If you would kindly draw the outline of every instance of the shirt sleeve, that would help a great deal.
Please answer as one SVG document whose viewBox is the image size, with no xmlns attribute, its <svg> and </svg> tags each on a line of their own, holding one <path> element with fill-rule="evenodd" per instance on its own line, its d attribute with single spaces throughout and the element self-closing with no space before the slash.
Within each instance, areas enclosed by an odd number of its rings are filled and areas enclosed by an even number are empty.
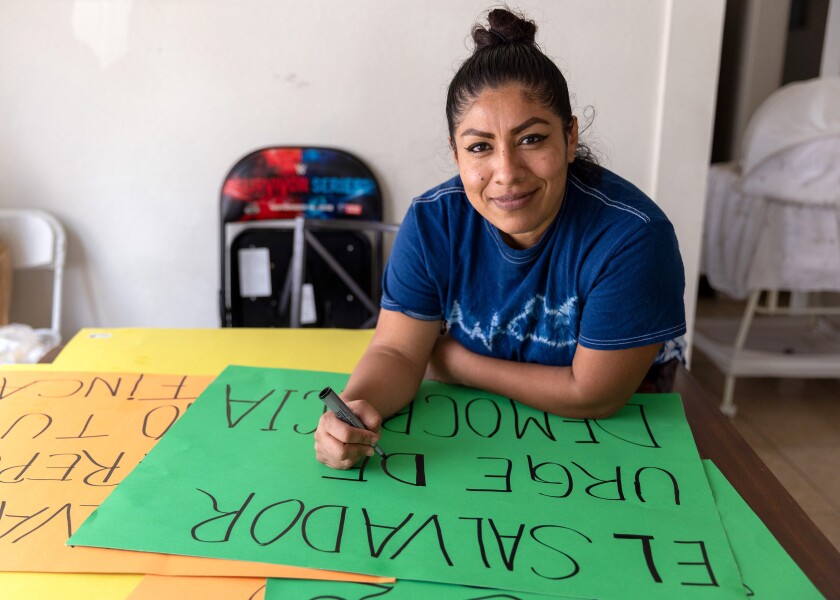
<svg viewBox="0 0 840 600">
<path fill-rule="evenodd" d="M 433 233 L 428 227 L 424 229 L 418 221 L 417 207 L 414 203 L 409 209 L 400 227 L 383 275 L 381 308 L 401 312 L 411 317 L 422 320 L 434 320 L 443 318 L 443 295 L 440 286 L 440 275 L 442 271 L 439 264 L 441 258 L 438 252 L 433 251 Z M 441 237 L 439 231 L 437 237 Z"/>
<path fill-rule="evenodd" d="M 686 330 L 684 300 L 685 277 L 683 265 L 673 228 L 667 220 L 658 220 L 641 226 L 620 238 L 609 251 L 605 260 L 599 268 L 583 303 L 578 344 L 593 349 L 609 350 L 630 348 L 666 341 L 684 334 Z"/>
</svg>

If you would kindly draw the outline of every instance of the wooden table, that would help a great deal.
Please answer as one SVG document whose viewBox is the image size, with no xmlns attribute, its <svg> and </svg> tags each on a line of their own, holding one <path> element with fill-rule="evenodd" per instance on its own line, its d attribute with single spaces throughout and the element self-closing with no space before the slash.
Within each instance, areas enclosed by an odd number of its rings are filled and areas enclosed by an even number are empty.
<svg viewBox="0 0 840 600">
<path fill-rule="evenodd" d="M 694 380 L 686 369 L 679 367 L 674 389 L 681 394 L 687 418 L 701 456 L 712 460 L 817 588 L 828 598 L 840 598 L 840 554 L 810 519 L 782 485 L 769 470 L 730 422 L 720 411 L 715 400 Z"/>
</svg>

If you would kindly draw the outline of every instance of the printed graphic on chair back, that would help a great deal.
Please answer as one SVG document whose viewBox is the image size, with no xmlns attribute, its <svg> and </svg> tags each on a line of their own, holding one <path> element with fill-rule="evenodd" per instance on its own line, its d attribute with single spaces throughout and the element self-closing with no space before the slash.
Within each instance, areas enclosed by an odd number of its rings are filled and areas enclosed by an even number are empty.
<svg viewBox="0 0 840 600">
<path fill-rule="evenodd" d="M 314 219 L 350 219 L 382 221 L 382 203 L 378 185 L 369 168 L 354 156 L 338 149 L 301 147 L 272 147 L 258 150 L 244 157 L 232 168 L 223 184 L 221 210 L 223 223 L 272 219 L 292 219 L 298 216 Z"/>
</svg>

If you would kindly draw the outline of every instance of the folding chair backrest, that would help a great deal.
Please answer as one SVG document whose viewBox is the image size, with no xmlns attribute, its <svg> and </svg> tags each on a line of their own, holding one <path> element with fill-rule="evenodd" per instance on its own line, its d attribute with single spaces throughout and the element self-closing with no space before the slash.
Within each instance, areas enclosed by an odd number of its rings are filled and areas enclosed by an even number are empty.
<svg viewBox="0 0 840 600">
<path fill-rule="evenodd" d="M 376 321 L 382 263 L 383 232 L 393 233 L 397 227 L 382 224 L 382 199 L 378 184 L 371 170 L 355 156 L 337 149 L 308 147 L 270 147 L 252 152 L 238 161 L 229 172 L 222 186 L 220 211 L 221 269 L 220 309 L 222 326 L 279 327 L 306 325 L 347 328 L 371 326 Z"/>
<path fill-rule="evenodd" d="M 66 253 L 66 236 L 62 226 L 51 214 L 35 209 L 0 209 L 0 238 L 10 251 L 13 269 L 48 269 L 53 271 L 53 294 L 51 310 L 51 329 L 57 333 L 60 331 L 60 325 L 63 271 Z"/>
</svg>

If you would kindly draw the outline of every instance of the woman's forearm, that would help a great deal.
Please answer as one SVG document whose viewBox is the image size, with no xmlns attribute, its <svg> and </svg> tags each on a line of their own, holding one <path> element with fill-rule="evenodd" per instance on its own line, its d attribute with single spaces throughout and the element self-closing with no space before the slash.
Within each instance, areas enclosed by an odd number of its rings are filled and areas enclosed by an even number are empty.
<svg viewBox="0 0 840 600">
<path fill-rule="evenodd" d="M 431 352 L 440 329 L 440 321 L 424 321 L 411 318 L 401 313 L 381 310 L 375 334 L 368 348 L 354 370 L 343 395 L 348 400 L 362 399 L 369 403 L 384 417 L 390 416 L 404 407 L 413 399 L 423 377 Z"/>
<path fill-rule="evenodd" d="M 384 417 L 390 416 L 404 407 L 412 400 L 421 382 L 424 370 L 416 366 L 412 360 L 395 351 L 386 347 L 372 347 L 365 354 L 355 368 L 343 394 L 348 399 L 363 399 L 373 406 Z"/>
<path fill-rule="evenodd" d="M 512 361 L 489 357 L 471 352 L 451 339 L 444 350 L 434 360 L 444 360 L 451 380 L 468 386 L 482 389 L 511 398 L 543 411 L 573 418 L 602 418 L 612 415 L 625 404 L 642 380 L 658 350 L 658 345 L 615 351 L 595 351 L 578 347 L 573 366 L 562 367 Z"/>
</svg>

